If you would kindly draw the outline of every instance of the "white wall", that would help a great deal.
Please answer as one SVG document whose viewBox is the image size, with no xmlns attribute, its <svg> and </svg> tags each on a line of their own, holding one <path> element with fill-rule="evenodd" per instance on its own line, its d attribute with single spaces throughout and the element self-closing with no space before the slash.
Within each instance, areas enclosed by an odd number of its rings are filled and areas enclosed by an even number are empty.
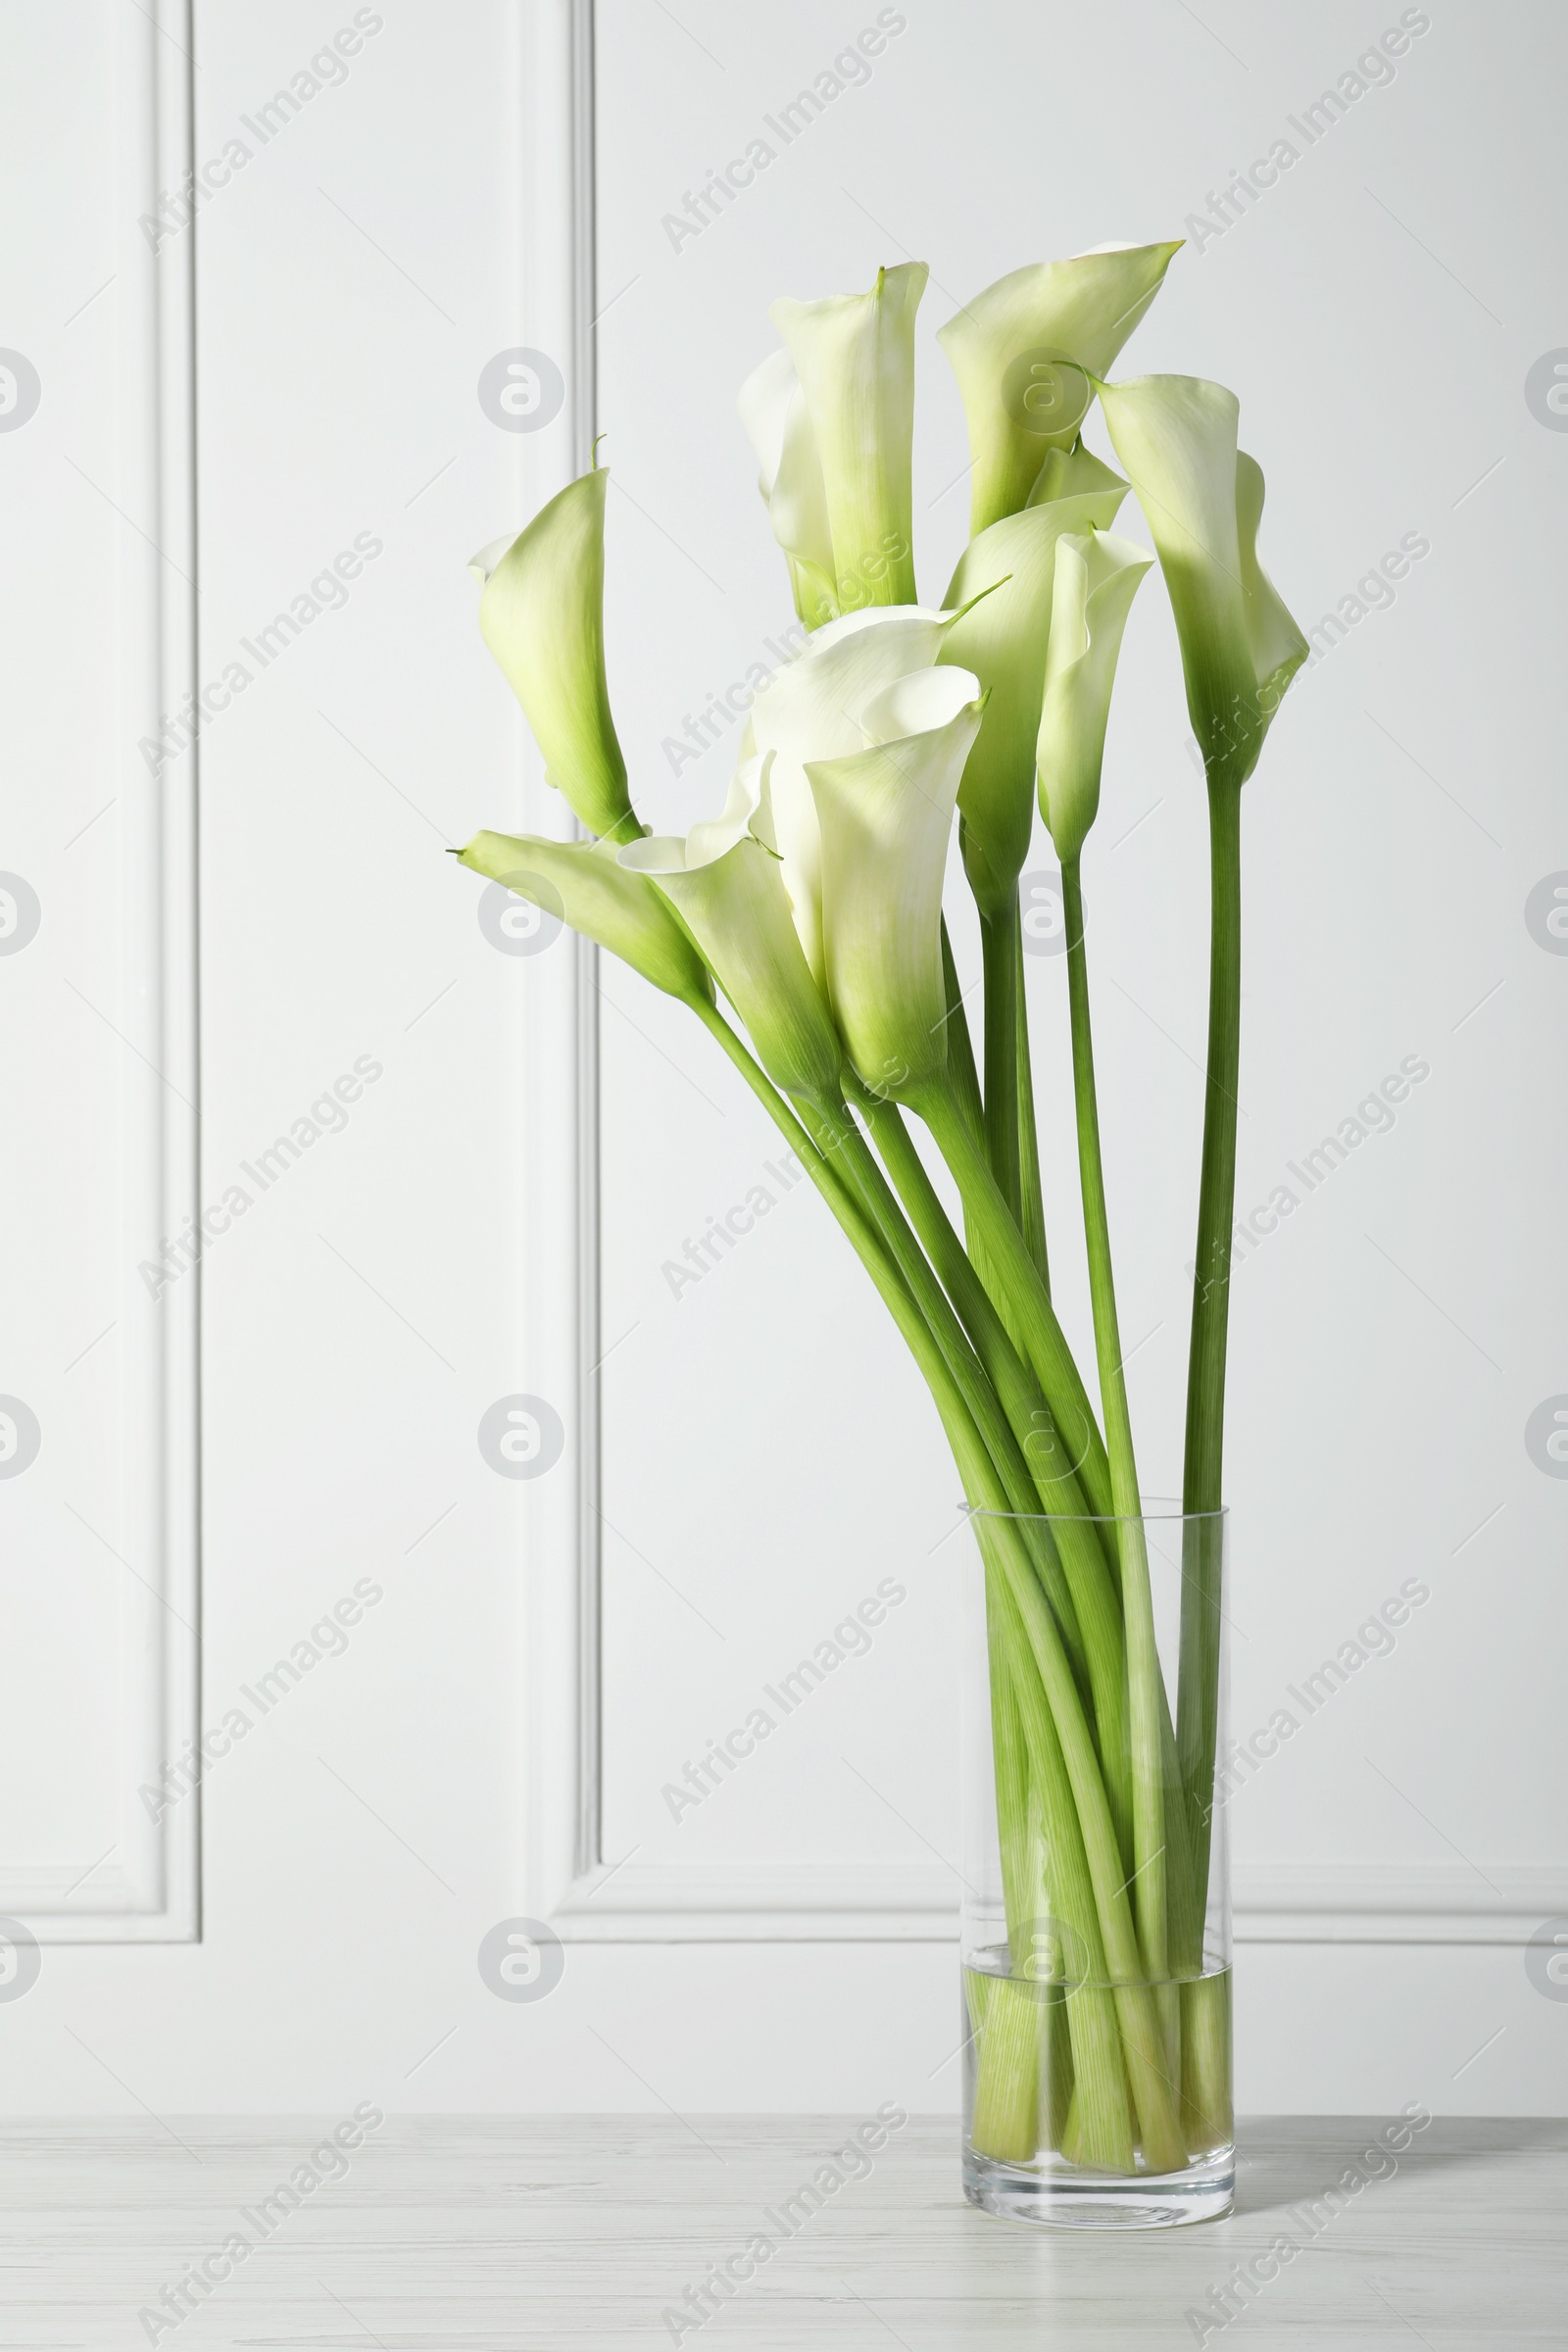
<svg viewBox="0 0 1568 2352">
<path fill-rule="evenodd" d="M 382 1075 L 209 1252 L 202 1282 L 202 1723 L 212 1725 L 363 1578 L 383 1596 L 207 1780 L 198 1942 L 177 1898 L 187 1798 L 137 1928 L 82 1880 L 26 1997 L 0 2006 L 10 2110 L 319 2108 L 808 2107 L 954 2103 L 952 1642 L 955 1483 L 916 1383 L 804 1185 L 719 1268 L 674 1299 L 661 1268 L 774 1156 L 772 1134 L 698 1034 L 621 972 L 496 952 L 442 849 L 480 825 L 561 825 L 476 630 L 465 558 L 570 476 L 595 422 L 609 434 L 612 691 L 646 815 L 682 826 L 720 797 L 729 746 L 673 774 L 662 745 L 790 618 L 732 395 L 769 342 L 768 300 L 858 285 L 907 249 L 934 270 L 922 317 L 916 559 L 934 600 L 963 537 L 962 417 L 931 332 L 965 294 L 1026 258 L 1180 228 L 1382 29 L 1336 0 L 1294 22 L 1214 0 L 1203 21 L 1146 0 L 1080 17 L 913 8 L 880 59 L 716 221 L 675 250 L 662 220 L 877 14 L 599 7 L 597 236 L 591 250 L 565 5 L 400 8 L 266 145 L 242 126 L 356 12 L 198 6 L 187 21 L 75 0 L 46 17 L 7 7 L 13 199 L 53 223 L 3 331 L 39 368 L 39 413 L 0 445 L 29 571 L 7 584 L 19 734 L 0 866 L 32 877 L 49 920 L 0 971 L 12 1087 L 59 1174 L 8 1152 L 6 1393 L 41 1398 L 38 1461 L 0 1489 L 8 1642 L 0 1873 L 56 1867 L 61 1888 L 138 1826 L 134 1735 L 154 1689 L 181 1737 L 180 1647 L 133 1576 L 174 1592 L 182 1462 L 165 1464 L 170 1532 L 122 1542 L 148 1439 L 124 1336 L 61 1371 L 135 1290 L 117 1212 L 142 1064 L 70 996 L 126 989 L 102 956 L 149 801 L 174 825 L 199 761 L 203 1203 L 365 1055 Z M 1526 929 L 1525 899 L 1565 856 L 1544 694 L 1567 447 L 1525 404 L 1526 370 L 1564 341 L 1550 175 L 1563 34 L 1544 7 L 1515 11 L 1507 47 L 1475 5 L 1451 7 L 1240 222 L 1186 249 L 1129 359 L 1232 382 L 1270 485 L 1265 559 L 1308 623 L 1410 532 L 1431 552 L 1293 692 L 1248 798 L 1248 968 L 1240 1199 L 1257 1201 L 1406 1054 L 1432 1074 L 1237 1277 L 1228 1465 L 1237 1535 L 1235 1724 L 1248 1734 L 1407 1576 L 1432 1599 L 1238 1799 L 1240 2103 L 1251 2109 L 1561 2110 L 1564 2011 L 1532 1988 L 1522 1943 L 1568 1901 L 1561 1834 L 1561 1488 L 1525 1450 L 1529 1414 L 1567 1387 L 1557 1221 L 1563 966 Z M 1167 612 L 1152 588 L 1130 626 L 1091 875 L 1111 1199 L 1147 1483 L 1176 1484 L 1202 1042 L 1203 829 Z M 195 255 L 199 679 L 211 679 L 362 532 L 382 551 L 152 786 L 124 728 L 129 562 L 179 470 L 138 476 L 122 431 L 124 354 L 171 328 Z M 661 1787 L 886 1575 L 909 1589 L 874 1643 L 736 1781 L 675 1825 Z M 198 162 L 241 136 L 253 154 L 155 259 L 127 212 L 126 76 L 162 77 L 166 154 L 189 78 Z M 518 1914 L 558 1916 L 565 1972 L 544 2003 L 498 2001 L 475 1965 L 483 1935 Z M 499 1480 L 474 1442 L 485 1408 L 517 1393 L 555 1406 L 564 1450 L 537 1482 Z M 556 361 L 564 401 L 537 432 L 498 430 L 475 393 L 485 364 L 519 346 Z M 1087 1337 L 1066 1122 L 1047 1142 L 1048 1204 L 1069 1329 Z M 1044 1090 L 1062 1103 L 1061 973 L 1030 971 Z M 598 1103 L 599 1299 L 578 1220 Z M 170 903 L 154 927 L 173 986 L 189 925 Z M 167 1427 L 192 1420 L 166 1363 Z"/>
</svg>

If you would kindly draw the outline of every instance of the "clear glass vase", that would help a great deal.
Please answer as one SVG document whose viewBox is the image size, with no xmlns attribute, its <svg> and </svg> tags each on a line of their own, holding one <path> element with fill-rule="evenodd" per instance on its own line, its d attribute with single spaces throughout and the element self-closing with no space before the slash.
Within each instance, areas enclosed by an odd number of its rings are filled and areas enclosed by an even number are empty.
<svg viewBox="0 0 1568 2352">
<path fill-rule="evenodd" d="M 963 2185 L 969 2202 L 1010 2221 L 1070 2228 L 1160 2228 L 1220 2217 L 1233 2207 L 1229 1862 L 1215 1773 L 1226 1740 L 1226 1512 L 1193 1515 L 1147 1498 L 1140 1519 L 1027 1518 L 975 1511 L 963 1615 L 963 1901 L 960 1944 L 964 2062 Z"/>
</svg>

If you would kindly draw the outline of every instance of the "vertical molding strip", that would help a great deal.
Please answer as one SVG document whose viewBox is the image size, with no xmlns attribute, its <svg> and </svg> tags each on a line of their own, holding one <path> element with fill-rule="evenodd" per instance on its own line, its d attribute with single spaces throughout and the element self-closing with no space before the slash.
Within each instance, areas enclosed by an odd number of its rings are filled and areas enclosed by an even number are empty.
<svg viewBox="0 0 1568 2352">
<path fill-rule="evenodd" d="M 521 1908 L 548 1920 L 564 1893 L 599 1869 L 599 1447 L 596 1368 L 598 1352 L 598 992 L 594 950 L 573 934 L 566 949 L 531 964 L 523 1020 L 523 1324 L 517 1387 L 554 1398 L 567 1427 L 567 1471 L 528 1487 L 517 1498 L 525 1557 L 525 1837 L 519 1876 Z M 552 355 L 567 382 L 564 429 L 521 438 L 517 452 L 520 523 L 590 464 L 594 429 L 593 322 L 593 12 L 591 0 L 534 0 L 518 12 L 520 305 L 516 341 Z M 559 836 L 565 812 L 530 747 L 525 759 L 524 829 Z"/>
<path fill-rule="evenodd" d="M 579 1324 L 577 1341 L 579 1673 L 575 1878 L 593 1873 L 602 1862 L 602 1628 L 601 1431 L 598 1367 L 602 1339 L 600 1308 L 600 1108 L 598 948 L 574 934 L 576 1014 Z M 575 474 L 590 468 L 597 422 L 596 318 L 595 0 L 571 0 L 571 394 Z"/>
<path fill-rule="evenodd" d="M 154 1818 L 138 1792 L 195 1741 L 199 1728 L 199 1267 L 152 1300 L 136 1269 L 162 1237 L 175 1237 L 198 1212 L 196 746 L 150 778 L 137 747 L 166 714 L 177 714 L 197 689 L 193 236 L 180 235 L 156 256 L 139 223 L 191 168 L 193 93 L 191 0 L 157 0 L 156 15 L 132 8 L 114 11 L 116 326 L 117 689 L 120 975 L 116 1024 L 130 1050 L 122 1056 L 119 1093 L 120 1251 L 119 1543 L 128 1570 L 121 1589 L 121 1733 L 116 1792 L 119 1840 L 95 1870 L 71 1856 L 42 1868 L 0 1867 L 0 1905 L 46 1942 L 194 1940 L 199 1932 L 199 1791 Z"/>
</svg>

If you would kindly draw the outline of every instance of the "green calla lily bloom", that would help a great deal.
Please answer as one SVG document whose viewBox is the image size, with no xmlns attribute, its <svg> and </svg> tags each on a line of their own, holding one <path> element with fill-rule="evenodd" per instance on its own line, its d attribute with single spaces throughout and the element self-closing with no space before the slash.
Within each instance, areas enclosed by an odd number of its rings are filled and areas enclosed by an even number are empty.
<svg viewBox="0 0 1568 2352">
<path fill-rule="evenodd" d="M 660 989 L 692 1005 L 712 1004 L 712 984 L 700 954 L 652 881 L 624 870 L 617 862 L 617 847 L 609 841 L 562 843 L 540 838 L 482 831 L 459 855 L 462 863 L 507 887 L 615 955 Z"/>
<path fill-rule="evenodd" d="M 608 471 L 600 467 L 580 477 L 552 499 L 515 539 L 492 543 L 468 566 L 483 583 L 479 616 L 482 635 L 520 702 L 544 759 L 547 781 L 561 791 L 585 828 L 595 835 L 626 842 L 642 833 L 629 802 L 626 769 L 610 709 L 603 633 L 604 531 Z"/>
<path fill-rule="evenodd" d="M 981 719 L 980 681 L 960 668 L 930 668 L 899 679 L 876 695 L 861 712 L 868 748 L 846 758 L 808 762 L 806 768 L 821 827 L 823 933 L 828 992 L 837 1027 L 856 1070 L 870 1089 L 894 1100 L 912 1101 L 946 1070 L 948 1013 L 941 941 L 942 891 L 959 779 Z"/>
<path fill-rule="evenodd" d="M 1056 541 L 1054 591 L 1037 757 L 1041 812 L 1062 864 L 1076 858 L 1098 811 L 1104 742 L 1115 672 L 1125 624 L 1137 587 L 1155 560 L 1150 550 L 1096 529 L 1085 535 L 1066 534 Z"/>
<path fill-rule="evenodd" d="M 971 535 L 1023 508 L 1052 449 L 1070 448 L 1092 396 L 1089 378 L 1104 373 L 1150 306 L 1179 246 L 1181 240 L 1142 246 L 1114 245 L 1057 262 L 1032 265 L 1013 271 L 980 293 L 938 332 L 963 397 L 972 462 Z"/>
<path fill-rule="evenodd" d="M 1270 721 L 1309 646 L 1256 560 L 1256 536 L 1263 506 L 1263 476 L 1254 460 L 1237 449 L 1239 407 L 1235 394 L 1219 384 L 1183 376 L 1152 376 L 1097 387 L 1112 443 L 1135 487 L 1156 549 L 1176 620 L 1192 725 L 1210 774 L 1240 785 L 1254 769 Z"/>
<path fill-rule="evenodd" d="M 766 776 L 772 753 L 747 760 L 736 773 L 722 816 L 698 824 L 682 837 L 654 837 L 623 847 L 617 855 L 622 868 L 649 877 L 676 909 L 750 1034 L 758 1055 L 772 1081 L 792 1096 L 838 1106 L 843 1049 L 797 936 L 778 858 L 751 830 L 760 813 L 766 830 Z"/>
<path fill-rule="evenodd" d="M 768 510 L 773 531 L 786 557 L 797 615 L 811 630 L 838 615 L 832 540 L 822 467 L 809 414 L 789 350 L 774 351 L 746 380 L 738 397 L 739 412 L 760 463 L 759 489 Z"/>
<path fill-rule="evenodd" d="M 1086 465 L 1075 468 L 1066 453 L 1054 453 L 1064 479 L 1097 471 L 1104 483 L 1004 517 L 971 540 L 955 572 L 945 604 L 960 611 L 937 659 L 972 671 L 991 693 L 958 794 L 965 869 L 982 913 L 995 917 L 1010 905 L 1028 850 L 1033 821 L 1036 755 L 1059 540 L 1112 523 L 1129 485 L 1085 452 Z"/>
<path fill-rule="evenodd" d="M 788 346 L 805 399 L 824 482 L 838 611 L 914 603 L 911 478 L 914 319 L 929 272 L 922 263 L 881 270 L 867 294 L 835 296 L 808 304 L 781 297 L 769 313 Z"/>
</svg>

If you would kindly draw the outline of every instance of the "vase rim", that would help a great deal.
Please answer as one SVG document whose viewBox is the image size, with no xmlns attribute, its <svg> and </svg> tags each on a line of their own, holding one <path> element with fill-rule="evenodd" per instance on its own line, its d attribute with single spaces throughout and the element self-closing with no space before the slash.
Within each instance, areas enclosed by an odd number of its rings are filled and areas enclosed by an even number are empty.
<svg viewBox="0 0 1568 2352">
<path fill-rule="evenodd" d="M 1026 1523 L 1062 1524 L 1066 1523 L 1105 1525 L 1224 1521 L 1230 1516 L 1230 1506 L 1222 1505 L 1213 1510 L 1190 1512 L 1182 1508 L 1180 1498 L 1151 1494 L 1140 1496 L 1143 1507 L 1138 1513 L 1023 1513 L 993 1510 L 964 1503 L 960 1507 L 968 1519 L 1005 1520 Z"/>
</svg>

